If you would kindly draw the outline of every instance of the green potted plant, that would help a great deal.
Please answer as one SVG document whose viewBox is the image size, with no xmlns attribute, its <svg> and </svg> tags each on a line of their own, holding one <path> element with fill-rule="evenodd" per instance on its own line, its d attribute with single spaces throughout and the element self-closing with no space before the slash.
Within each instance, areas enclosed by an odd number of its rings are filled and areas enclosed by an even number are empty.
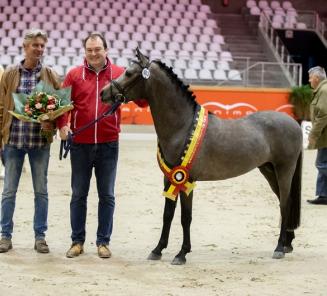
<svg viewBox="0 0 327 296">
<path fill-rule="evenodd" d="M 312 100 L 313 92 L 313 91 L 309 85 L 303 85 L 301 86 L 296 86 L 292 88 L 290 93 L 289 98 L 290 103 L 294 106 L 294 113 L 299 122 L 305 120 L 309 121 L 310 119 L 310 105 Z"/>
</svg>

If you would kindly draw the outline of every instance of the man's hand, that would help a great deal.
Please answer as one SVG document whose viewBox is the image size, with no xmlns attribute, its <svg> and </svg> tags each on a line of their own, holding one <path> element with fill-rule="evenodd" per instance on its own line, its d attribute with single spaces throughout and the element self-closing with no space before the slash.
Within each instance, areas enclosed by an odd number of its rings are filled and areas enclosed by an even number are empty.
<svg viewBox="0 0 327 296">
<path fill-rule="evenodd" d="M 60 130 L 60 132 L 59 130 L 61 140 L 67 140 L 68 136 L 68 133 L 71 132 L 70 128 L 66 125 L 67 126 L 63 126 Z"/>
</svg>

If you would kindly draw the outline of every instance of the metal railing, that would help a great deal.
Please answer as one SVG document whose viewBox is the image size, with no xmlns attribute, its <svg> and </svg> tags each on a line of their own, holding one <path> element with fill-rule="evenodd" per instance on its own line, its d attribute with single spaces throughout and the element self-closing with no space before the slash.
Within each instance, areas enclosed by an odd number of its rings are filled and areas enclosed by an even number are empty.
<svg viewBox="0 0 327 296">
<path fill-rule="evenodd" d="M 285 78 L 281 64 L 277 62 L 252 62 L 249 57 L 234 57 L 232 62 L 230 62 L 231 68 L 230 70 L 224 70 L 227 74 L 227 79 L 223 80 L 211 79 L 184 79 L 185 82 L 189 84 L 194 84 L 216 86 L 231 86 L 252 87 L 265 88 L 269 87 L 274 88 L 289 88 L 293 86 L 288 79 Z M 290 75 L 292 76 L 292 80 L 297 81 L 301 81 L 302 70 L 299 64 L 293 63 L 283 65 L 290 69 Z M 234 70 L 237 68 L 242 70 Z"/>
<path fill-rule="evenodd" d="M 249 58 L 239 57 L 234 57 L 234 64 L 238 63 L 237 64 L 238 68 L 243 68 L 237 75 L 241 74 L 242 80 L 234 80 L 238 77 L 233 77 L 229 76 L 229 79 L 224 81 L 217 81 L 216 84 L 220 86 L 225 85 L 238 85 L 246 87 L 258 87 L 289 88 L 295 85 L 290 83 L 289 79 L 286 79 L 284 75 L 280 75 L 283 73 L 282 65 L 278 62 L 259 62 L 251 63 L 251 60 Z M 288 67 L 290 74 L 288 74 L 292 77 L 291 81 L 298 81 L 298 84 L 302 79 L 302 68 L 300 64 L 294 63 L 284 63 L 284 67 Z"/>
<path fill-rule="evenodd" d="M 260 16 L 259 28 L 270 45 L 272 47 L 276 60 L 279 61 L 283 71 L 291 86 L 300 85 L 302 84 L 302 65 L 300 64 L 294 63 L 287 49 L 281 40 L 273 26 L 269 18 L 262 12 Z"/>
</svg>

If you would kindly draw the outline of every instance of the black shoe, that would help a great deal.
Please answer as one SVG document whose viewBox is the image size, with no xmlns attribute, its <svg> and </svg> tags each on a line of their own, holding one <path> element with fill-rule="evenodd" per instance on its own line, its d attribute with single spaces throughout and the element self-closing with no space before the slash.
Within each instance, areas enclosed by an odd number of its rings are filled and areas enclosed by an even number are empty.
<svg viewBox="0 0 327 296">
<path fill-rule="evenodd" d="M 327 205 L 327 197 L 323 197 L 319 196 L 318 198 L 310 200 L 307 200 L 308 203 L 313 204 Z"/>
</svg>

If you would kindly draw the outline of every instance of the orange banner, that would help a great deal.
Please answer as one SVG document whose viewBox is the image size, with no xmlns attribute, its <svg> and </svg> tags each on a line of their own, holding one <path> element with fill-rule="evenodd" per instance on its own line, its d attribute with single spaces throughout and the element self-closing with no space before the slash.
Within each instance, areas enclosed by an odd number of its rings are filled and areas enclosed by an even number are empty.
<svg viewBox="0 0 327 296">
<path fill-rule="evenodd" d="M 197 101 L 207 109 L 221 118 L 228 119 L 234 119 L 242 117 L 258 111 L 267 110 L 273 110 L 287 113 L 293 117 L 293 106 L 290 104 L 288 99 L 290 91 L 289 89 L 274 89 L 268 88 L 264 89 L 254 88 L 230 88 L 214 87 L 192 86 L 191 88 L 195 95 L 196 95 Z M 141 108 L 131 102 L 121 107 L 122 113 L 122 124 L 153 124 L 152 118 L 149 107 L 145 108 Z"/>
</svg>

